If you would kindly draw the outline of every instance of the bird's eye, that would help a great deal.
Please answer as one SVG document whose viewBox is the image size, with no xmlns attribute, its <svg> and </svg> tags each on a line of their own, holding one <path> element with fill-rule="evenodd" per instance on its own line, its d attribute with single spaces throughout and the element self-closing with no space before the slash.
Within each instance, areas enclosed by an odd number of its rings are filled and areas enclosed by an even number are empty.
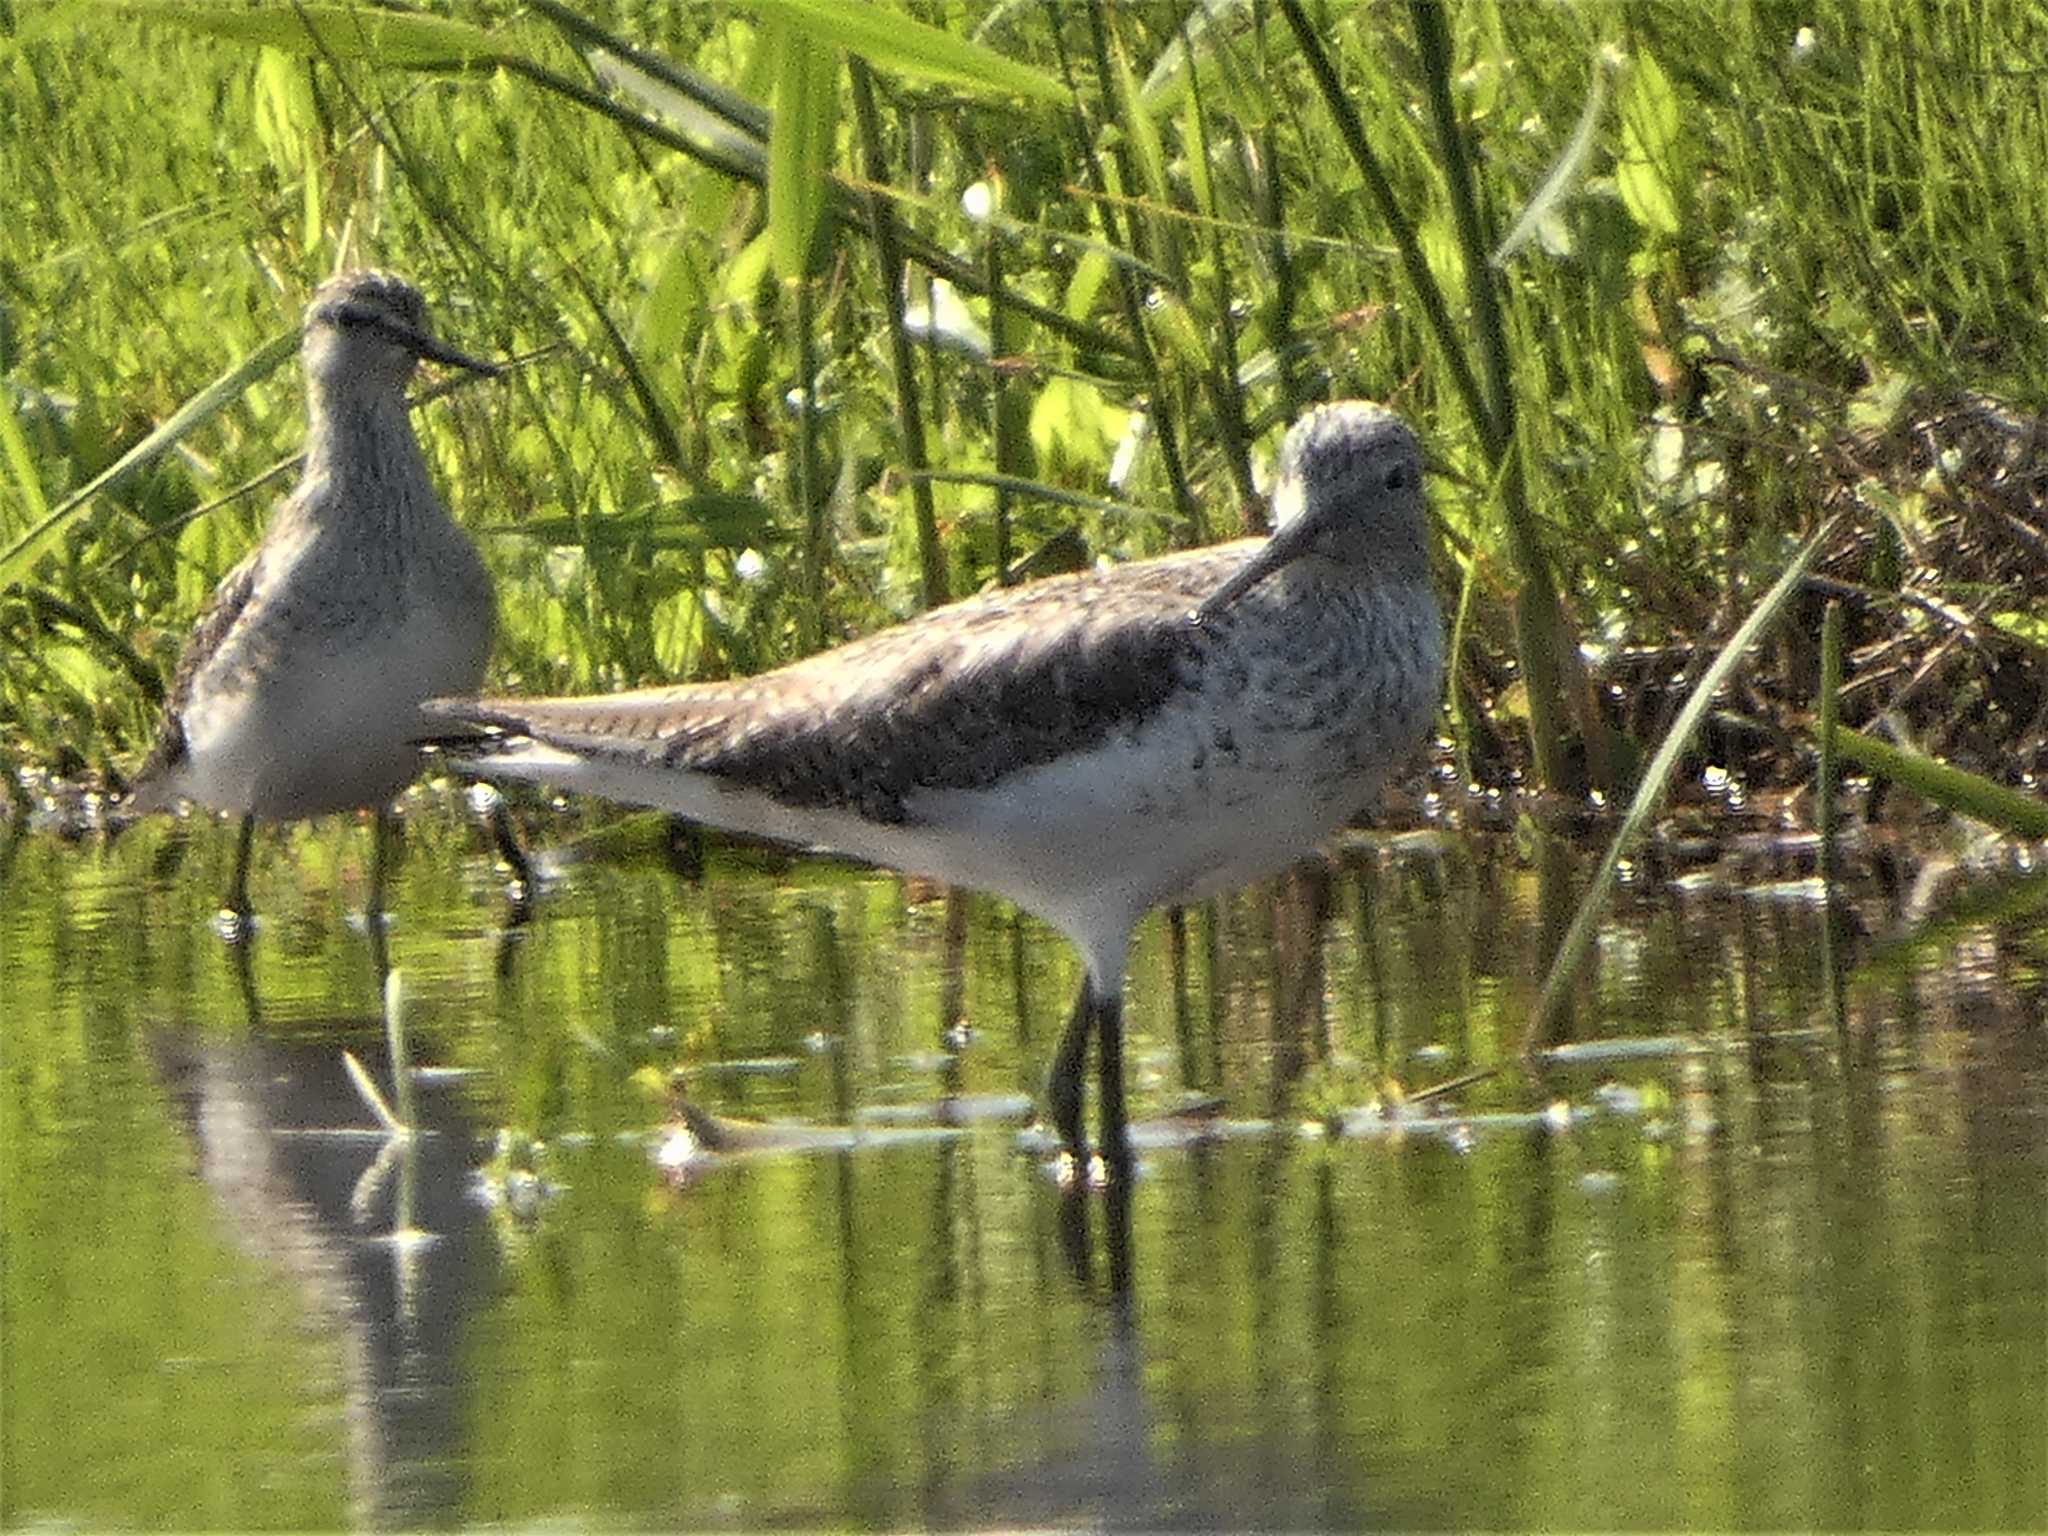
<svg viewBox="0 0 2048 1536">
<path fill-rule="evenodd" d="M 1392 491 L 1406 488 L 1410 482 L 1408 472 L 1405 466 L 1397 466 L 1388 472 L 1383 482 L 1385 490 Z"/>
</svg>

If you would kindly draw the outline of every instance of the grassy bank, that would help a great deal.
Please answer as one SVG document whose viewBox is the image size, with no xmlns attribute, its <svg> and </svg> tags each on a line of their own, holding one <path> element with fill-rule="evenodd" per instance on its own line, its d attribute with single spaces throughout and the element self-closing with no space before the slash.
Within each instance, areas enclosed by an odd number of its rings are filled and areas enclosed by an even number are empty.
<svg viewBox="0 0 2048 1536">
<path fill-rule="evenodd" d="M 910 5 L 901 13 L 1003 56 L 1014 74 L 941 50 L 901 22 L 847 46 L 848 7 L 753 6 L 443 7 L 439 31 L 341 7 L 218 12 L 169 5 L 0 7 L 0 142 L 14 193 L 0 231 L 0 750 L 16 762 L 118 777 L 136 761 L 187 625 L 288 482 L 303 420 L 295 369 L 237 368 L 294 327 L 304 295 L 337 265 L 380 264 L 415 277 L 456 345 L 520 360 L 506 385 L 464 385 L 418 413 L 431 464 L 501 582 L 500 684 L 553 691 L 752 671 L 992 581 L 1256 528 L 1265 465 L 1286 421 L 1317 397 L 1371 395 L 1420 423 L 1435 464 L 1442 583 L 1461 613 L 1452 726 L 1472 777 L 1625 786 L 1713 654 L 1829 514 L 1839 514 L 1804 593 L 1708 720 L 1705 755 L 1784 782 L 1802 777 L 1823 601 L 1848 605 L 1845 724 L 1889 718 L 1904 737 L 2013 784 L 2048 768 L 2048 486 L 2038 422 L 2048 394 L 2048 22 L 2027 4 L 1609 5 Z M 173 447 L 68 509 L 80 490 L 223 377 Z"/>
</svg>

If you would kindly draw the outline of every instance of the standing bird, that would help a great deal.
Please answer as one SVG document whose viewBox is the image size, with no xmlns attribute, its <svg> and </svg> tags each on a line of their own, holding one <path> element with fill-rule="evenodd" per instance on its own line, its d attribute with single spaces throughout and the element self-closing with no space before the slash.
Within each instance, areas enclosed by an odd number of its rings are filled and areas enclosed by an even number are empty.
<svg viewBox="0 0 2048 1536">
<path fill-rule="evenodd" d="M 291 819 L 368 806 L 377 812 L 370 909 L 379 911 L 388 804 L 418 771 L 416 707 L 428 697 L 478 687 L 494 635 L 494 593 L 483 560 L 437 499 L 410 422 L 405 388 L 422 357 L 492 376 L 501 370 L 436 341 L 427 330 L 423 298 L 411 284 L 386 272 L 360 271 L 337 276 L 316 290 L 304 314 L 302 356 L 308 387 L 308 429 L 302 478 L 250 553 L 223 579 L 187 641 L 154 743 L 126 802 L 138 814 L 188 799 L 242 816 L 235 870 L 226 905 L 241 929 L 249 913 L 247 883 L 254 819 Z"/>
<path fill-rule="evenodd" d="M 757 678 L 592 697 L 438 701 L 428 716 L 502 732 L 449 744 L 455 762 L 481 777 L 543 780 L 759 836 L 810 845 L 1005 897 L 1063 931 L 1086 962 L 1080 998 L 1057 1049 L 1047 1089 L 1054 1126 L 1069 1150 L 1082 1153 L 1082 1074 L 1090 1034 L 1098 1040 L 1102 1152 L 1121 1166 L 1128 1157 L 1121 1069 L 1121 994 L 1128 945 L 1137 922 L 1155 905 L 1194 901 L 1283 870 L 1373 801 L 1390 770 L 1419 743 L 1441 698 L 1444 636 L 1427 554 L 1420 446 L 1397 415 L 1364 402 L 1318 407 L 1291 427 L 1279 458 L 1273 535 L 984 594 Z"/>
</svg>

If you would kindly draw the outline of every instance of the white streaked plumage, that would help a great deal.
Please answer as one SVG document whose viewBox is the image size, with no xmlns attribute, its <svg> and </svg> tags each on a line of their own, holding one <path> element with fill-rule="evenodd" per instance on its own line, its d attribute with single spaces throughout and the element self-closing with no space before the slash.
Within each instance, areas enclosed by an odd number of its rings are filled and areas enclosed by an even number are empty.
<svg viewBox="0 0 2048 1536">
<path fill-rule="evenodd" d="M 302 353 L 308 387 L 306 462 L 300 483 L 278 509 L 257 546 L 220 584 L 189 639 L 166 703 L 156 743 L 131 788 L 129 809 L 149 812 L 187 799 L 246 818 L 229 907 L 245 914 L 249 817 L 289 819 L 363 807 L 383 809 L 418 770 L 414 709 L 429 696 L 475 688 L 482 678 L 493 631 L 493 591 L 480 557 L 436 497 L 410 423 L 404 389 L 422 356 L 489 374 L 497 369 L 436 342 L 426 329 L 423 300 L 413 286 L 389 274 L 353 271 L 322 285 L 306 308 Z"/>
<path fill-rule="evenodd" d="M 1418 445 L 1405 423 L 1378 407 L 1352 401 L 1314 410 L 1288 433 L 1275 497 L 1293 512 L 1274 535 L 983 595 L 756 679 L 571 699 L 445 701 L 428 707 L 433 719 L 493 725 L 504 735 L 450 747 L 466 772 L 535 781 L 669 810 L 718 827 L 824 848 L 1005 897 L 1062 929 L 1083 953 L 1089 978 L 1053 1070 L 1054 1119 L 1070 1145 L 1080 1144 L 1080 1061 L 1091 1030 L 1101 1039 L 1105 1150 L 1122 1152 L 1119 1001 L 1130 932 L 1153 905 L 1199 898 L 1280 871 L 1373 801 L 1390 769 L 1413 750 L 1433 716 L 1442 684 L 1442 624 L 1429 578 Z"/>
</svg>

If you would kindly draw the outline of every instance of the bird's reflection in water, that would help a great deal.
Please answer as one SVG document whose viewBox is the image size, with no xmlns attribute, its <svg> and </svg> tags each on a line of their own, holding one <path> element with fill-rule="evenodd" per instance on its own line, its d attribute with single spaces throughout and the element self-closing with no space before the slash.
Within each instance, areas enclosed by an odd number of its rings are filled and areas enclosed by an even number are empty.
<svg viewBox="0 0 2048 1536">
<path fill-rule="evenodd" d="M 375 1122 L 343 1059 L 349 1048 L 389 1085 L 383 1023 L 376 1019 L 321 1020 L 301 1027 L 291 1040 L 264 1029 L 247 943 L 227 949 L 250 1021 L 245 1035 L 232 1041 L 167 1030 L 151 1040 L 154 1064 L 193 1147 L 196 1168 L 237 1248 L 288 1282 L 310 1334 L 330 1344 L 339 1362 L 351 1511 L 355 1523 L 376 1527 L 422 1524 L 461 1510 L 466 1492 L 459 1440 L 465 1420 L 458 1369 L 464 1319 L 489 1277 L 490 1254 L 470 1187 L 475 1137 L 450 1094 L 420 1093 L 411 1135 L 397 1136 Z M 373 923 L 373 957 L 383 971 L 381 935 Z"/>
</svg>

